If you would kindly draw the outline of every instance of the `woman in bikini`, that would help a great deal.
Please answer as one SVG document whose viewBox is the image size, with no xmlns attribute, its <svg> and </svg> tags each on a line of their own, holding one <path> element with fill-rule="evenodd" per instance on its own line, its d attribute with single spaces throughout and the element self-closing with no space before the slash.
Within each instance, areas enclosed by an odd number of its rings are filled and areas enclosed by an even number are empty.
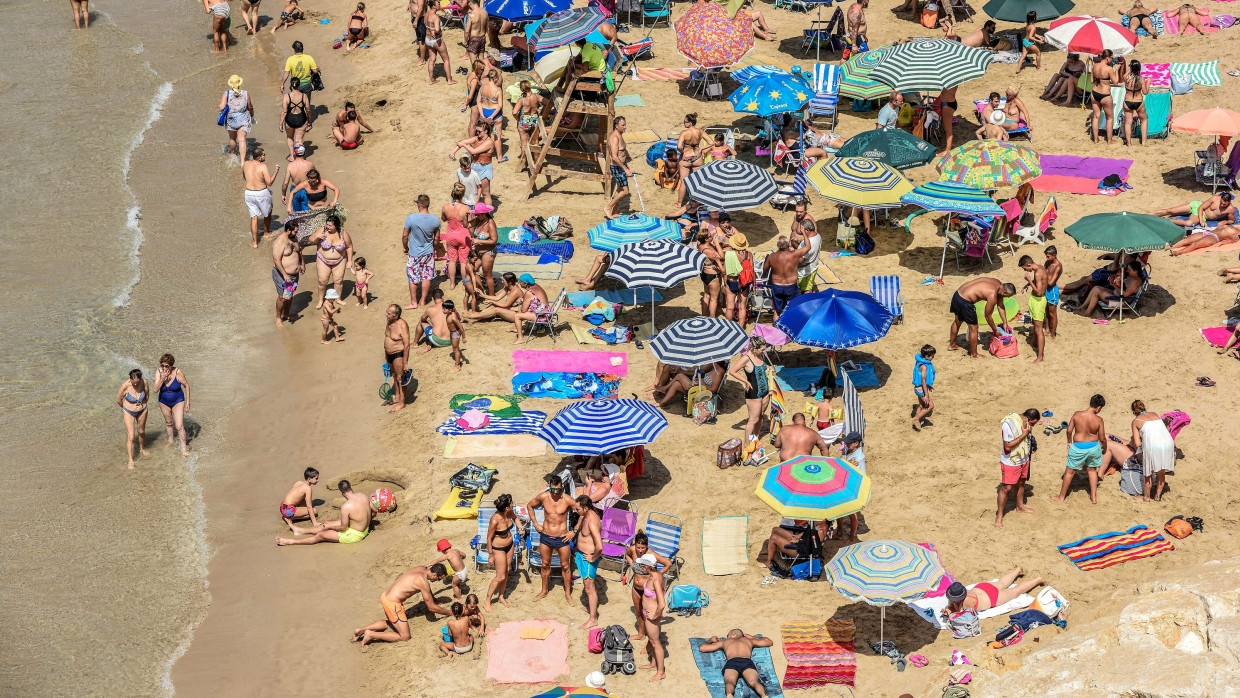
<svg viewBox="0 0 1240 698">
<path fill-rule="evenodd" d="M 682 180 L 702 165 L 702 154 L 699 149 L 701 142 L 705 136 L 705 132 L 697 127 L 697 113 L 691 113 L 686 115 L 683 122 L 684 128 L 680 133 L 677 140 L 677 148 L 680 153 L 680 171 Z"/>
<path fill-rule="evenodd" d="M 722 284 L 723 266 L 723 250 L 718 241 L 712 237 L 710 230 L 704 228 L 699 230 L 696 240 L 698 250 L 705 255 L 706 259 L 700 278 L 704 286 L 701 298 L 701 314 L 712 319 L 718 315 L 718 306 L 719 296 Z"/>
<path fill-rule="evenodd" d="M 294 210 L 295 195 L 299 192 L 304 192 L 310 210 L 327 208 L 336 206 L 339 196 L 339 189 L 328 180 L 322 179 L 317 169 L 312 169 L 307 172 L 306 180 L 293 189 L 288 196 L 287 212 L 291 214 Z M 332 194 L 330 203 L 327 202 L 329 189 Z"/>
<path fill-rule="evenodd" d="M 340 217 L 333 215 L 329 215 L 323 225 L 307 239 L 307 246 L 317 246 L 316 255 L 319 301 L 315 308 L 320 310 L 323 306 L 327 287 L 330 281 L 339 299 L 343 300 L 342 287 L 345 271 L 353 266 L 353 244 L 349 235 L 343 231 Z"/>
<path fill-rule="evenodd" d="M 1146 110 L 1143 97 L 1148 93 L 1149 89 L 1145 80 L 1141 75 L 1141 63 L 1134 59 L 1128 65 L 1128 73 L 1124 80 L 1125 95 L 1123 108 L 1124 116 L 1124 139 L 1126 145 L 1130 145 L 1132 137 L 1132 128 L 1134 119 L 1140 119 L 1140 144 L 1145 145 L 1148 132 Z"/>
<path fill-rule="evenodd" d="M 521 151 L 523 156 L 540 120 L 545 101 L 541 94 L 532 90 L 531 83 L 527 80 L 522 80 L 519 85 L 521 96 L 517 103 L 514 116 L 517 120 Z M 526 163 L 527 168 L 533 165 Z"/>
<path fill-rule="evenodd" d="M 368 36 L 368 19 L 365 13 L 365 3 L 359 2 L 347 25 L 348 35 L 346 42 L 346 52 L 351 51 L 362 43 Z"/>
<path fill-rule="evenodd" d="M 1111 87 L 1116 81 L 1115 71 L 1111 64 L 1113 53 L 1110 49 L 1106 49 L 1096 58 L 1091 72 L 1093 83 L 1091 98 L 1091 138 L 1094 143 L 1098 143 L 1100 118 L 1102 114 L 1113 115 L 1113 105 L 1110 93 Z M 1108 118 L 1105 137 L 1108 144 L 1113 144 L 1114 119 Z"/>
<path fill-rule="evenodd" d="M 1129 16 L 1128 25 L 1129 30 L 1135 33 L 1140 29 L 1145 29 L 1151 38 L 1157 40 L 1157 34 L 1150 18 L 1150 10 L 1145 7 L 1141 0 L 1134 0 L 1132 7 L 1126 11 L 1120 11 L 1120 15 L 1125 15 Z"/>
<path fill-rule="evenodd" d="M 745 444 L 758 438 L 763 414 L 768 410 L 770 402 L 770 382 L 774 376 L 768 376 L 765 355 L 766 341 L 760 337 L 751 337 L 749 348 L 733 360 L 728 375 L 745 386 L 745 399 L 748 416 L 745 428 Z"/>
<path fill-rule="evenodd" d="M 491 611 L 491 601 L 498 593 L 498 601 L 508 607 L 507 590 L 508 575 L 513 562 L 518 520 L 512 508 L 512 497 L 508 494 L 501 494 L 495 501 L 495 511 L 489 523 L 486 538 L 487 550 L 495 569 L 495 576 L 488 587 L 483 607 L 487 611 Z"/>
<path fill-rule="evenodd" d="M 1024 35 L 1021 39 L 1022 50 L 1018 62 L 1017 74 L 1023 69 L 1026 57 L 1032 54 L 1035 58 L 1035 67 L 1039 70 L 1043 69 L 1041 62 L 1041 51 L 1039 45 L 1045 38 L 1038 34 L 1036 28 L 1038 17 L 1036 11 L 1029 11 L 1026 16 L 1026 23 Z"/>
<path fill-rule="evenodd" d="M 1069 106 L 1075 94 L 1078 81 L 1087 66 L 1077 53 L 1068 53 L 1067 57 L 1058 72 L 1051 78 L 1042 94 L 1041 99 L 1054 102 L 1059 101 L 1064 106 Z"/>
<path fill-rule="evenodd" d="M 1178 35 L 1184 35 L 1190 26 L 1196 29 L 1199 35 L 1204 35 L 1204 30 L 1197 7 L 1191 4 L 1183 4 L 1177 9 L 1177 14 L 1179 25 L 1179 30 Z"/>
<path fill-rule="evenodd" d="M 491 186 L 494 175 L 492 162 L 494 155 L 495 140 L 492 134 L 492 127 L 491 123 L 481 119 L 475 127 L 474 136 L 458 142 L 453 150 L 449 155 L 449 159 L 455 159 L 457 154 L 461 149 L 465 149 L 470 155 L 472 159 L 471 169 L 478 175 L 480 181 L 478 200 L 492 206 L 491 191 Z"/>
<path fill-rule="evenodd" d="M 283 96 L 280 121 L 286 136 L 286 140 L 289 151 L 288 160 L 292 162 L 294 146 L 303 142 L 305 133 L 310 130 L 310 105 L 309 98 L 299 90 L 291 90 Z"/>
<path fill-rule="evenodd" d="M 1028 110 L 1019 96 L 1019 87 L 1015 85 L 1009 85 L 1005 92 L 1004 119 L 1003 128 L 1007 131 L 1016 130 L 1022 128 L 1032 132 Z"/>
<path fill-rule="evenodd" d="M 1233 225 L 1220 225 L 1212 230 L 1206 229 L 1191 233 L 1171 247 L 1170 256 L 1179 256 L 1197 250 L 1234 242 L 1240 239 L 1240 227 Z"/>
<path fill-rule="evenodd" d="M 473 224 L 472 244 L 480 259 L 477 271 L 485 285 L 487 294 L 494 295 L 494 288 L 493 267 L 495 262 L 498 239 L 498 230 L 493 216 L 494 208 L 486 203 L 479 203 L 472 206 Z"/>
<path fill-rule="evenodd" d="M 502 109 L 503 91 L 503 81 L 502 72 L 492 67 L 485 75 L 480 84 L 476 108 L 476 116 L 478 123 L 484 123 L 491 127 L 491 132 L 495 138 L 493 143 L 495 158 L 501 162 L 503 161 L 502 148 L 502 137 L 503 115 Z"/>
<path fill-rule="evenodd" d="M 472 109 L 477 103 L 477 95 L 486 71 L 486 64 L 481 60 L 474 60 L 467 78 L 467 86 L 465 98 L 460 109 L 461 113 Z M 472 133 L 477 119 L 476 111 L 471 111 L 467 128 L 467 134 Z"/>
<path fill-rule="evenodd" d="M 164 417 L 169 445 L 175 446 L 176 440 L 174 433 L 179 435 L 180 446 L 182 455 L 188 455 L 187 438 L 184 426 L 184 417 L 190 410 L 190 387 L 183 372 L 175 366 L 175 358 L 166 352 L 161 358 L 154 385 L 150 388 L 158 397 L 158 401 Z"/>
<path fill-rule="evenodd" d="M 462 202 L 465 191 L 465 186 L 458 182 L 454 184 L 451 193 L 451 201 L 441 208 L 441 219 L 447 224 L 439 236 L 446 249 L 447 263 L 447 273 L 451 289 L 456 289 L 457 269 L 458 263 L 464 265 L 470 249 L 470 234 L 467 224 L 470 208 Z"/>
<path fill-rule="evenodd" d="M 126 448 L 128 455 L 128 469 L 134 469 L 134 443 L 136 439 L 141 455 L 145 456 L 147 408 L 150 390 L 148 382 L 143 377 L 140 369 L 132 369 L 129 374 L 129 379 L 122 384 L 117 394 L 116 401 L 124 414 L 123 418 L 127 434 Z"/>
<path fill-rule="evenodd" d="M 426 28 L 424 42 L 427 48 L 428 56 L 426 63 L 428 70 L 428 76 L 430 84 L 435 84 L 436 80 L 434 71 L 437 60 L 442 60 L 446 77 L 446 84 L 451 85 L 456 84 L 452 71 L 448 49 L 443 37 L 443 26 L 438 14 L 430 7 L 430 3 L 425 3 L 424 15 Z"/>
<path fill-rule="evenodd" d="M 731 159 L 736 157 L 736 152 L 734 148 L 726 144 L 723 133 L 716 133 L 714 136 L 714 142 L 708 152 L 708 161 L 722 160 Z"/>
<path fill-rule="evenodd" d="M 653 555 L 647 553 L 637 559 L 633 567 L 632 590 L 638 633 L 630 638 L 634 640 L 647 639 L 646 651 L 650 661 L 640 668 L 655 668 L 655 674 L 651 677 L 651 681 L 661 680 L 664 676 L 665 649 L 660 640 L 660 624 L 667 605 L 663 577 L 657 571 L 657 560 Z"/>
<path fill-rule="evenodd" d="M 1014 587 L 1009 588 L 1022 574 L 1021 568 L 1017 567 L 1000 577 L 997 582 L 983 582 L 975 584 L 970 590 L 959 582 L 952 583 L 947 592 L 948 606 L 941 612 L 945 616 L 950 616 L 967 609 L 979 614 L 987 610 L 1003 605 L 1043 584 L 1043 578 L 1039 576 L 1021 583 Z"/>
</svg>

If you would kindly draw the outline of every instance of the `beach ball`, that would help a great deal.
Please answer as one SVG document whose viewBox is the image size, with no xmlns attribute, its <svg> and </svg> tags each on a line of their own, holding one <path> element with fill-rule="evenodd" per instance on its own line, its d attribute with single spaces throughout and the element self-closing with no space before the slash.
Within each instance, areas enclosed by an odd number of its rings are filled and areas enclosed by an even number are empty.
<svg viewBox="0 0 1240 698">
<path fill-rule="evenodd" d="M 385 488 L 380 488 L 373 492 L 370 498 L 371 504 L 374 509 L 381 513 L 385 513 L 395 511 L 397 507 L 396 498 L 392 490 Z"/>
</svg>

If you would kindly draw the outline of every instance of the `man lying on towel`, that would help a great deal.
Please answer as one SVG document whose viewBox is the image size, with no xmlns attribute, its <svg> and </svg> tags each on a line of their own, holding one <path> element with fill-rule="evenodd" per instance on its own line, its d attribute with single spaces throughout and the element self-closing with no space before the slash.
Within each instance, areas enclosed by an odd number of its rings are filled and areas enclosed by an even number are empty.
<svg viewBox="0 0 1240 698">
<path fill-rule="evenodd" d="M 1192 201 L 1187 204 L 1153 211 L 1152 215 L 1165 217 L 1170 216 L 1188 216 L 1187 220 L 1173 220 L 1173 222 L 1183 227 L 1194 227 L 1205 224 L 1210 221 L 1229 220 L 1234 218 L 1236 211 L 1233 201 L 1233 195 L 1229 192 L 1222 192 L 1204 201 Z"/>
<path fill-rule="evenodd" d="M 748 686 L 759 696 L 765 698 L 766 692 L 751 656 L 754 647 L 770 647 L 774 644 L 770 638 L 750 636 L 739 629 L 731 629 L 724 640 L 713 636 L 699 647 L 701 654 L 723 650 L 727 659 L 723 672 L 725 684 L 725 695 L 730 698 L 734 695 L 738 678 L 743 678 Z"/>
</svg>

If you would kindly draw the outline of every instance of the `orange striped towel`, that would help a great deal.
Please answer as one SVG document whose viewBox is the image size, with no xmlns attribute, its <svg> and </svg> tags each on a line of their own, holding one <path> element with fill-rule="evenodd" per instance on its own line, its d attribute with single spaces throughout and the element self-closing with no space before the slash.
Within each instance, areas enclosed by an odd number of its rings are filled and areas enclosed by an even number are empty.
<svg viewBox="0 0 1240 698">
<path fill-rule="evenodd" d="M 1137 525 L 1124 532 L 1112 532 L 1086 538 L 1057 547 L 1064 554 L 1080 569 L 1086 571 L 1101 569 L 1132 560 L 1148 557 L 1170 550 L 1174 550 L 1174 546 L 1155 530 L 1145 525 Z"/>
</svg>

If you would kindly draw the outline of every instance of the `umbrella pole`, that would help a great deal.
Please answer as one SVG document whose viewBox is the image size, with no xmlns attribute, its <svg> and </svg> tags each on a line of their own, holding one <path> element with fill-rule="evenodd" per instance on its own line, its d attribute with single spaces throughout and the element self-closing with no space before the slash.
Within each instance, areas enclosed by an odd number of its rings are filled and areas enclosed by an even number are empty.
<svg viewBox="0 0 1240 698">
<path fill-rule="evenodd" d="M 886 606 L 880 606 L 880 653 L 883 648 L 884 637 L 885 615 L 885 610 Z"/>
<path fill-rule="evenodd" d="M 644 201 L 640 193 L 640 187 L 639 189 L 637 178 L 633 178 L 632 181 L 634 191 L 637 195 L 639 202 L 640 208 L 640 212 L 644 214 L 645 209 L 644 206 Z"/>
<path fill-rule="evenodd" d="M 821 13 L 822 3 L 819 1 L 817 9 L 817 21 L 815 26 L 816 62 L 821 62 L 821 45 L 822 37 L 819 33 L 821 30 Z"/>
<path fill-rule="evenodd" d="M 950 224 L 952 215 L 949 211 L 949 214 L 944 232 L 945 238 L 941 260 L 941 264 L 939 278 L 940 282 L 942 280 L 945 266 L 945 258 L 949 240 L 947 234 L 950 229 Z"/>
</svg>

